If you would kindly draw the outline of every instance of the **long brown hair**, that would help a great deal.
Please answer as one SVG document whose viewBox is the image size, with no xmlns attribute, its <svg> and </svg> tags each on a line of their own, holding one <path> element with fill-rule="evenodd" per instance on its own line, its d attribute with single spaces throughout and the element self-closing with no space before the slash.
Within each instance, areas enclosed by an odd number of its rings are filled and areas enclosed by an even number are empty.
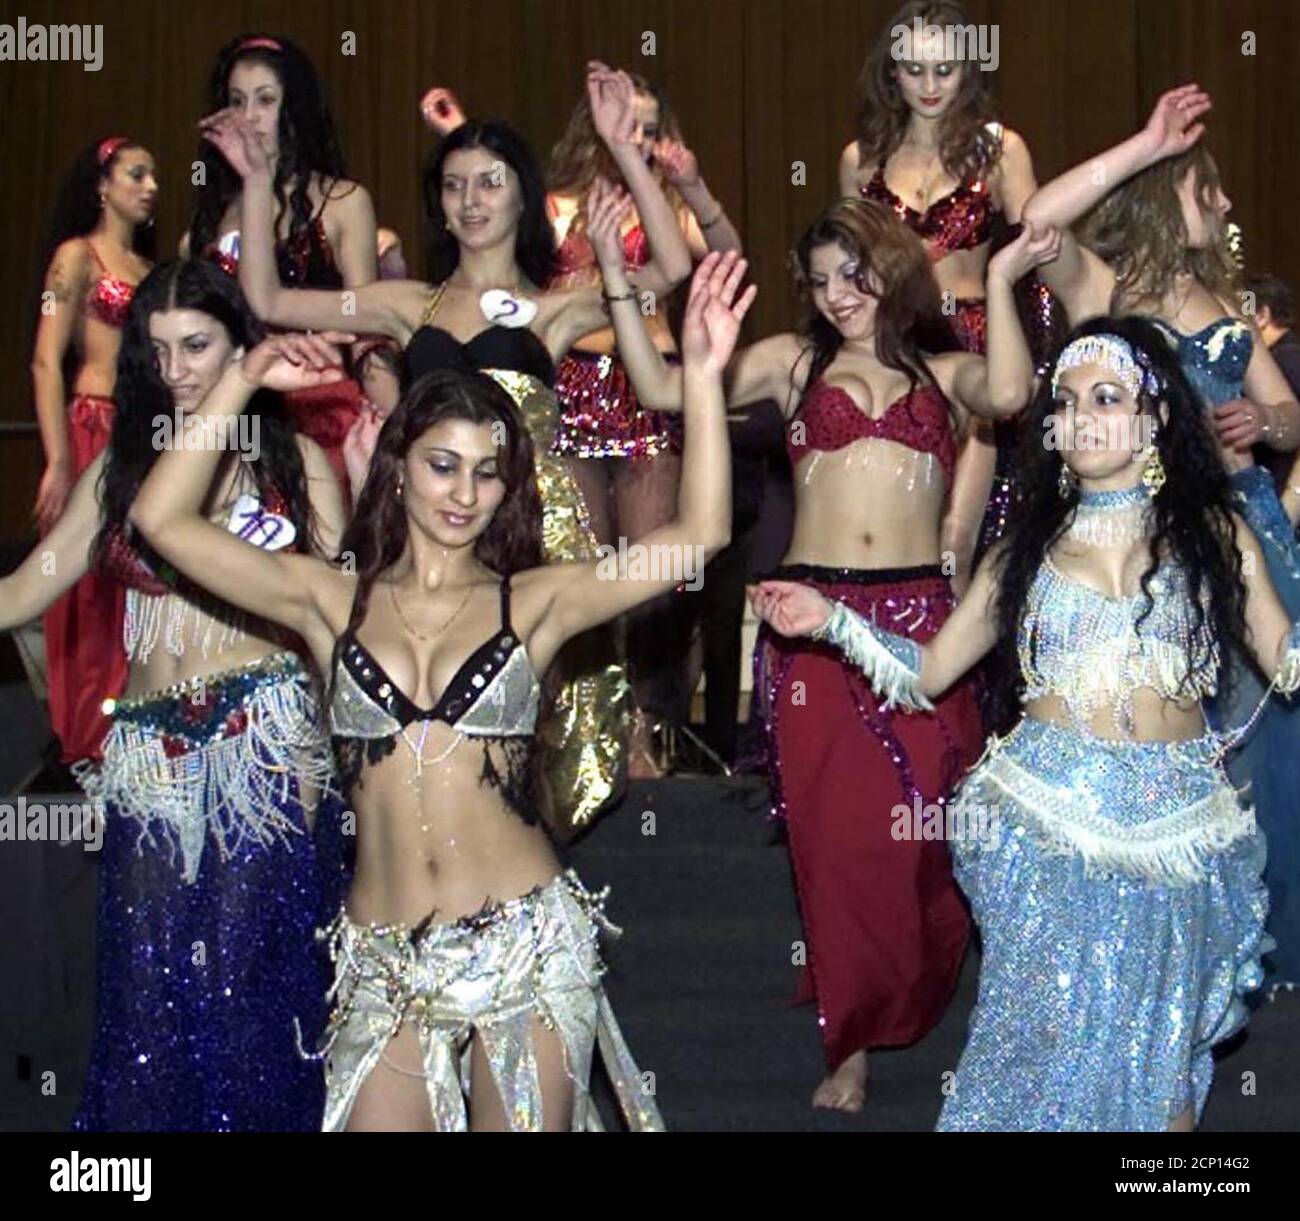
<svg viewBox="0 0 1300 1221">
<path fill-rule="evenodd" d="M 859 263 L 858 290 L 876 297 L 875 348 L 880 363 L 909 376 L 909 393 L 923 376 L 932 381 L 925 355 L 960 349 L 942 309 L 940 296 L 925 247 L 917 235 L 884 206 L 873 201 L 845 198 L 830 206 L 804 231 L 792 255 L 792 268 L 797 288 L 810 315 L 801 330 L 811 356 L 808 385 L 821 375 L 833 361 L 843 343 L 843 335 L 814 307 L 811 286 L 811 259 L 814 248 L 834 243 Z M 879 293 L 870 286 L 872 278 L 880 283 Z"/>
<path fill-rule="evenodd" d="M 547 176 L 547 190 L 554 194 L 577 197 L 578 205 L 571 231 L 580 233 L 585 226 L 585 196 L 595 178 L 599 176 L 614 184 L 623 184 L 623 178 L 604 141 L 596 130 L 585 88 L 563 133 L 552 149 Z M 681 130 L 667 95 L 662 88 L 641 75 L 629 74 L 637 94 L 653 98 L 658 105 L 660 137 L 682 141 Z M 676 191 L 667 185 L 659 168 L 654 166 L 652 172 L 676 213 L 684 207 Z"/>
<path fill-rule="evenodd" d="M 972 25 L 962 6 L 954 0 L 909 0 L 887 21 L 868 54 L 859 75 L 856 128 L 860 164 L 864 166 L 883 165 L 902 143 L 912 114 L 894 78 L 899 62 L 893 57 L 894 31 L 900 25 L 911 27 L 918 17 L 924 25 L 947 27 Z M 1001 156 L 1001 141 L 986 126 L 995 119 L 989 79 L 991 75 L 967 61 L 962 64 L 961 81 L 955 97 L 939 120 L 939 152 L 944 169 L 962 184 L 986 176 Z"/>
<path fill-rule="evenodd" d="M 1132 176 L 1109 193 L 1080 222 L 1079 235 L 1084 244 L 1112 268 L 1116 276 L 1116 299 L 1133 308 L 1159 302 L 1170 290 L 1177 275 L 1189 271 L 1205 288 L 1222 299 L 1235 295 L 1240 275 L 1228 244 L 1226 225 L 1213 203 L 1221 184 L 1216 162 L 1202 142 L 1181 155 L 1165 159 Z M 1179 185 L 1189 170 L 1195 174 L 1196 196 L 1210 231 L 1210 242 L 1201 249 L 1189 249 L 1187 229 L 1178 195 Z"/>
<path fill-rule="evenodd" d="M 523 417 L 511 396 L 489 376 L 478 372 L 446 369 L 431 372 L 413 384 L 390 415 L 378 437 L 367 479 L 358 500 L 354 516 L 340 546 L 340 553 L 353 561 L 359 582 L 345 636 L 355 631 L 364 621 L 375 580 L 401 557 L 407 543 L 409 527 L 406 509 L 398 495 L 402 466 L 410 449 L 426 431 L 447 418 L 504 427 L 505 443 L 499 447 L 498 467 L 507 492 L 487 528 L 475 542 L 475 555 L 484 566 L 503 576 L 543 564 L 542 507 L 536 484 L 533 447 Z M 342 638 L 336 648 L 335 666 Z"/>
</svg>

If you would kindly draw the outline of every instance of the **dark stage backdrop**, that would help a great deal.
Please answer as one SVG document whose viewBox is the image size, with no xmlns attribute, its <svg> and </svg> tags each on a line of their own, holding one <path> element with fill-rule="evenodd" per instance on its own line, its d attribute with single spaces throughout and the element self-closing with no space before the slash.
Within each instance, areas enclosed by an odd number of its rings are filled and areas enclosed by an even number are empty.
<svg viewBox="0 0 1300 1221">
<path fill-rule="evenodd" d="M 2 0 L 2 22 L 103 24 L 104 64 L 93 74 L 78 64 L 0 62 L 0 250 L 11 279 L 0 303 L 0 423 L 31 420 L 29 349 L 37 269 L 54 190 L 70 159 L 94 137 L 127 132 L 153 150 L 162 174 L 159 252 L 173 252 L 190 207 L 189 176 L 207 72 L 217 47 L 239 31 L 282 32 L 305 46 L 323 78 L 353 175 L 373 192 L 380 222 L 401 233 L 414 274 L 421 272 L 424 233 L 418 193 L 419 167 L 430 141 L 415 108 L 426 85 L 452 86 L 472 112 L 513 120 L 544 158 L 574 105 L 589 56 L 641 72 L 666 86 L 711 186 L 738 225 L 762 290 L 748 329 L 756 337 L 790 325 L 795 315 L 786 272 L 788 251 L 803 226 L 834 196 L 837 156 L 851 133 L 854 83 L 866 47 L 897 5 L 891 0 L 343 0 L 178 3 L 174 0 Z M 1286 0 L 967 0 L 972 21 L 998 24 L 1000 64 L 995 80 L 1002 118 L 1026 137 L 1041 181 L 1138 127 L 1161 91 L 1197 79 L 1215 98 L 1208 139 L 1218 157 L 1252 265 L 1295 278 L 1300 246 L 1294 215 L 1300 165 L 1294 140 L 1300 104 L 1300 11 Z M 0 431 L 0 539 L 23 535 L 42 462 L 35 435 Z M 806 163 L 806 185 L 792 184 L 794 161 Z M 355 55 L 341 53 L 348 30 L 355 34 Z M 1254 34 L 1254 54 L 1243 54 L 1247 31 Z M 655 54 L 642 54 L 652 33 Z"/>
</svg>

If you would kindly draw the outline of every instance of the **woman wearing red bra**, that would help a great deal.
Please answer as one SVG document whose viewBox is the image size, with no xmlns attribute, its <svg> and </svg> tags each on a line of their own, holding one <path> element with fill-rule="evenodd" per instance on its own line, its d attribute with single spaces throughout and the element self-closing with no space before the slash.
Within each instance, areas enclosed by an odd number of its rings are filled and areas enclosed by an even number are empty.
<svg viewBox="0 0 1300 1221">
<path fill-rule="evenodd" d="M 209 112 L 235 107 L 249 120 L 273 165 L 276 206 L 276 258 L 280 279 L 286 286 L 351 290 L 377 279 L 377 229 L 371 197 L 362 185 L 349 180 L 334 124 L 311 61 L 293 42 L 280 36 L 242 35 L 220 50 L 209 84 Z M 194 218 L 181 247 L 182 256 L 192 249 L 213 260 L 232 276 L 237 275 L 240 244 L 241 179 L 214 148 L 204 141 L 200 153 L 206 176 L 197 191 Z M 364 395 L 356 380 L 286 395 L 286 407 L 296 428 L 322 446 L 345 490 L 348 485 L 342 450 L 344 440 L 360 413 Z"/>
<path fill-rule="evenodd" d="M 911 29 L 916 18 L 925 26 L 968 26 L 962 6 L 950 0 L 911 0 L 886 23 L 864 63 L 859 82 L 858 135 L 845 148 L 840 161 L 840 193 L 881 202 L 923 239 L 943 298 L 943 307 L 964 350 L 979 352 L 985 349 L 986 313 L 984 278 L 996 212 L 1014 224 L 1036 186 L 1030 153 L 1021 137 L 992 119 L 991 74 L 971 63 L 936 61 L 912 45 Z M 956 557 L 958 585 L 963 588 L 975 558 L 1002 534 L 1012 502 L 1012 473 L 1018 430 L 1011 424 L 978 427 L 963 450 L 943 534 L 944 548 Z M 1036 311 L 1049 308 L 1036 298 Z M 894 36 L 900 25 L 910 32 Z"/>
<path fill-rule="evenodd" d="M 804 332 L 775 335 L 739 352 L 728 367 L 729 407 L 776 399 L 790 421 L 788 443 L 795 474 L 795 521 L 781 577 L 806 582 L 894 632 L 925 642 L 937 632 L 955 603 L 941 562 L 940 526 L 955 474 L 957 444 L 972 415 L 1003 419 L 1021 409 L 1031 389 L 1032 366 L 1015 308 L 1012 286 L 1034 263 L 1052 255 L 1054 233 L 1033 241 L 1024 233 L 989 262 L 989 357 L 955 351 L 924 249 L 917 237 L 878 203 L 847 199 L 832 206 L 805 232 L 796 249 L 797 275 L 812 317 Z M 971 685 L 957 684 L 928 715 L 895 715 L 839 655 L 815 642 L 763 634 L 755 688 L 764 702 L 777 810 L 785 817 L 808 950 L 799 999 L 815 1000 L 829 1073 L 813 1095 L 813 1105 L 857 1112 L 864 1104 L 868 1048 L 909 1045 L 937 1023 L 951 996 L 967 941 L 968 923 L 942 840 L 912 838 L 913 818 L 945 796 L 978 753 L 983 736 Z M 665 410 L 681 400 L 680 374 L 666 365 L 633 317 L 615 314 L 619 344 L 643 402 Z"/>
<path fill-rule="evenodd" d="M 153 220 L 158 188 L 151 154 L 126 136 L 112 136 L 90 145 L 75 163 L 57 203 L 31 367 L 36 409 L 46 461 L 35 506 L 38 527 L 44 536 L 60 518 L 76 480 L 108 443 L 113 417 L 113 392 L 121 329 L 135 287 L 151 267 Z M 121 590 L 91 573 L 83 578 L 44 615 L 49 715 L 65 762 L 98 755 L 108 724 L 99 708 L 104 698 L 120 690 L 127 670 L 118 630 L 123 612 Z M 76 364 L 69 397 L 65 394 L 68 357 L 75 352 Z"/>
<path fill-rule="evenodd" d="M 555 393 L 563 411 L 552 451 L 571 460 L 599 544 L 614 544 L 620 535 L 634 539 L 670 520 L 674 512 L 681 467 L 681 430 L 674 417 L 642 408 L 617 352 L 612 326 L 583 337 L 556 367 Z M 741 251 L 740 237 L 704 181 L 663 91 L 640 75 L 629 74 L 635 88 L 635 126 L 632 137 L 676 211 L 683 236 L 696 262 L 711 251 Z M 625 180 L 595 128 L 587 97 L 582 96 L 550 157 L 548 209 L 558 249 L 557 272 L 548 287 L 553 290 L 588 289 L 601 283 L 600 267 L 587 234 L 586 196 L 597 177 L 625 188 Z M 685 617 L 676 613 L 671 593 L 629 615 L 627 639 L 628 669 L 638 710 L 633 719 L 628 770 L 633 779 L 663 774 L 652 748 L 651 721 L 678 721 L 685 713 L 683 661 L 689 648 Z M 457 99 L 440 87 L 426 93 L 421 109 L 429 126 L 443 136 L 465 121 Z M 624 218 L 624 254 L 627 273 L 635 280 L 652 258 L 646 234 L 634 205 Z M 673 361 L 676 350 L 665 299 L 645 319 L 656 347 Z"/>
</svg>

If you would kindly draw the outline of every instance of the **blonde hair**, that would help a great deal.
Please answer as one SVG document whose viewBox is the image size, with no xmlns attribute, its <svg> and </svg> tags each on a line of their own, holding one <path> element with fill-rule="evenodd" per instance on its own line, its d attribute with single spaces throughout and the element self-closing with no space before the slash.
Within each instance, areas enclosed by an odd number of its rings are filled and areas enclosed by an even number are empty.
<svg viewBox="0 0 1300 1221">
<path fill-rule="evenodd" d="M 1214 203 L 1221 184 L 1217 165 L 1205 145 L 1199 144 L 1177 157 L 1167 158 L 1133 176 L 1111 192 L 1081 220 L 1079 239 L 1110 266 L 1116 275 L 1116 300 L 1130 308 L 1158 302 L 1170 291 L 1176 276 L 1189 272 L 1209 291 L 1223 300 L 1235 297 L 1240 274 L 1228 243 L 1227 227 Z M 1203 248 L 1193 249 L 1188 246 L 1189 237 L 1178 192 L 1187 173 L 1195 174 L 1195 198 L 1202 209 L 1211 238 Z"/>
<path fill-rule="evenodd" d="M 617 185 L 623 185 L 623 178 L 605 143 L 596 130 L 585 89 L 561 137 L 552 148 L 547 177 L 547 189 L 552 194 L 575 197 L 579 200 L 570 232 L 581 232 L 585 227 L 585 196 L 595 178 L 600 176 Z M 654 99 L 659 109 L 660 136 L 677 142 L 682 140 L 680 127 L 666 95 L 660 88 L 638 74 L 629 74 L 637 95 Z M 657 164 L 652 172 L 676 214 L 681 214 L 685 207 L 677 192 L 667 185 Z"/>
</svg>

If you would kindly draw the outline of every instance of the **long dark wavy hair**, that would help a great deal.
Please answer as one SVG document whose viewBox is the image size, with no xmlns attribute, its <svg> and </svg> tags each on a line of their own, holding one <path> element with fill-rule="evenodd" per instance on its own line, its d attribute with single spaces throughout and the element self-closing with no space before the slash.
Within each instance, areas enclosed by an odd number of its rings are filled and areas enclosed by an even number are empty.
<svg viewBox="0 0 1300 1221">
<path fill-rule="evenodd" d="M 123 330 L 114 391 L 115 414 L 109 450 L 100 485 L 104 519 L 94 545 L 94 556 L 102 558 L 115 533 L 128 531 L 128 513 L 142 483 L 158 457 L 156 417 L 173 418 L 175 401 L 157 368 L 149 332 L 149 318 L 158 311 L 193 310 L 212 317 L 225 328 L 233 345 L 249 349 L 263 338 L 262 328 L 249 308 L 236 282 L 206 260 L 190 259 L 167 262 L 154 268 L 136 289 Z M 283 497 L 299 538 L 315 547 L 317 536 L 300 449 L 277 394 L 260 391 L 245 411 L 259 417 L 260 456 L 249 464 L 260 496 L 265 500 L 273 488 Z M 134 542 L 149 555 L 142 539 Z"/>
<path fill-rule="evenodd" d="M 918 17 L 924 26 L 965 27 L 973 24 L 957 0 L 911 0 L 893 14 L 870 49 L 859 76 L 856 127 L 860 164 L 864 167 L 882 165 L 901 146 L 912 114 L 894 78 L 898 63 L 892 53 L 897 25 L 911 27 Z M 995 118 L 991 92 L 991 73 L 970 62 L 965 62 L 956 95 L 939 120 L 939 152 L 945 171 L 964 184 L 987 175 L 1001 156 L 1001 141 L 987 127 Z"/>
<path fill-rule="evenodd" d="M 828 207 L 801 236 L 792 255 L 792 271 L 808 315 L 800 331 L 806 342 L 805 352 L 810 353 L 809 386 L 833 362 L 843 343 L 843 335 L 812 304 L 811 257 L 815 248 L 832 243 L 859 262 L 858 289 L 877 299 L 875 333 L 876 356 L 883 364 L 908 376 L 910 392 L 923 378 L 932 382 L 925 356 L 960 348 L 942 309 L 938 288 L 922 241 L 888 209 L 874 201 L 846 198 Z M 879 294 L 869 284 L 873 272 L 881 284 Z M 791 371 L 791 393 L 795 390 L 795 369 Z"/>
<path fill-rule="evenodd" d="M 1245 640 L 1245 596 L 1241 557 L 1235 543 L 1230 482 L 1205 417 L 1205 409 L 1161 332 L 1147 319 L 1133 316 L 1092 319 L 1073 329 L 1066 343 L 1087 335 L 1112 334 L 1127 342 L 1141 365 L 1154 371 L 1162 388 L 1157 398 L 1144 392 L 1139 397 L 1140 411 L 1157 421 L 1156 443 L 1168 480 L 1154 500 L 1155 530 L 1149 542 L 1149 561 L 1139 583 L 1146 602 L 1138 620 L 1138 629 L 1154 607 L 1150 585 L 1162 560 L 1175 563 L 1184 571 L 1198 631 L 1206 626 L 1225 656 Z M 1077 487 L 1067 499 L 1060 495 L 1061 450 L 1043 443 L 1055 408 L 1049 372 L 1028 411 L 1018 471 L 1023 494 L 997 558 L 998 593 L 997 606 L 998 634 L 992 698 L 996 728 L 1001 732 L 1018 718 L 1024 682 L 1017 656 L 1016 644 L 1031 585 L 1050 550 L 1068 526 L 1078 503 Z M 1189 641 L 1189 667 L 1181 686 L 1212 671 L 1209 649 L 1193 650 Z M 1054 353 L 1048 369 L 1054 370 L 1064 345 Z M 1160 400 L 1167 409 L 1167 420 L 1159 421 Z M 1223 692 L 1228 666 L 1218 678 Z M 1208 594 L 1208 617 L 1201 599 Z"/>
<path fill-rule="evenodd" d="M 290 40 L 279 35 L 241 34 L 220 49 L 209 79 L 206 100 L 208 114 L 229 106 L 229 77 L 236 63 L 261 63 L 275 73 L 283 92 L 278 124 L 278 157 L 273 188 L 277 206 L 274 231 L 279 236 L 285 212 L 289 215 L 288 237 L 292 238 L 311 222 L 313 211 L 309 188 L 313 173 L 322 177 L 322 189 L 328 196 L 337 181 L 349 178 L 334 123 L 315 70 L 306 54 Z M 215 146 L 201 140 L 198 155 L 204 170 L 204 182 L 196 188 L 194 212 L 189 233 L 191 254 L 199 255 L 214 241 L 227 207 L 242 192 L 242 181 Z M 274 42 L 280 49 L 265 45 L 247 46 L 248 42 Z"/>
<path fill-rule="evenodd" d="M 459 263 L 459 244 L 448 229 L 441 199 L 444 164 L 451 153 L 464 149 L 483 149 L 505 162 L 516 174 L 520 183 L 522 209 L 517 228 L 515 258 L 529 280 L 539 288 L 544 288 L 556 271 L 556 249 L 553 231 L 546 212 L 546 192 L 542 171 L 529 145 L 509 124 L 495 120 L 470 120 L 444 138 L 429 154 L 422 177 L 423 200 L 432 232 L 428 249 L 428 279 L 438 285 L 450 276 Z"/>
<path fill-rule="evenodd" d="M 102 165 L 99 160 L 99 149 L 103 140 L 96 140 L 84 149 L 69 167 L 56 197 L 46 244 L 38 266 L 35 299 L 39 300 L 49 267 L 59 246 L 70 239 L 89 235 L 96 227 L 102 213 L 99 195 L 100 185 L 109 178 L 126 153 L 143 147 L 138 141 L 130 140 L 118 146 Z M 135 225 L 132 236 L 132 249 L 150 262 L 154 259 L 156 247 L 156 225 Z"/>
<path fill-rule="evenodd" d="M 355 631 L 364 622 L 375 581 L 401 557 L 408 542 L 409 526 L 406 508 L 398 494 L 404 460 L 412 447 L 430 428 L 447 419 L 503 426 L 504 444 L 499 448 L 498 469 L 507 490 L 490 523 L 473 545 L 477 560 L 502 577 L 543 564 L 542 505 L 536 482 L 533 446 L 524 420 L 512 397 L 487 374 L 443 368 L 421 377 L 407 390 L 379 433 L 366 480 L 339 551 L 356 569 L 358 585 L 346 634 Z"/>
</svg>

